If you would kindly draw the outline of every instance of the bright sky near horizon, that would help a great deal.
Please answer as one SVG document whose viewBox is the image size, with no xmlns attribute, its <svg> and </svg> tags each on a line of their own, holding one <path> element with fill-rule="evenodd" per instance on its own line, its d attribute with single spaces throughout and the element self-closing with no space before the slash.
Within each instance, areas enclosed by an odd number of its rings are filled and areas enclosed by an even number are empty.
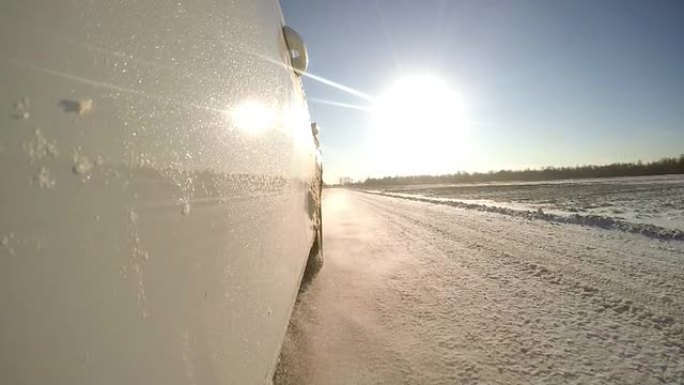
<svg viewBox="0 0 684 385">
<path fill-rule="evenodd" d="M 452 0 L 280 0 L 288 25 L 300 32 L 308 46 L 311 74 L 345 86 L 337 88 L 312 78 L 303 79 L 313 119 L 320 124 L 327 183 L 346 175 L 360 180 L 368 176 L 451 173 L 461 170 L 468 171 L 606 163 L 618 161 L 652 160 L 684 153 L 684 1 L 579 0 L 555 1 L 533 0 L 466 1 Z"/>
</svg>

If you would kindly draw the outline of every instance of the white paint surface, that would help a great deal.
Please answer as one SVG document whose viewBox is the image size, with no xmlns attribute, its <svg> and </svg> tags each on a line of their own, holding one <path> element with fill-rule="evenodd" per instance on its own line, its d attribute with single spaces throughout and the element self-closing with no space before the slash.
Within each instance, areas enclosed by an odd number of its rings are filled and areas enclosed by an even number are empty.
<svg viewBox="0 0 684 385">
<path fill-rule="evenodd" d="M 0 384 L 260 384 L 269 382 L 313 238 L 312 222 L 307 213 L 306 198 L 315 169 L 315 149 L 300 82 L 287 67 L 287 52 L 281 31 L 282 17 L 276 0 L 166 2 L 56 1 L 3 1 L 0 25 L 0 104 L 6 112 L 0 118 Z M 243 133 L 229 117 L 229 111 L 246 100 L 260 100 L 273 109 L 274 119 L 258 133 Z"/>
</svg>

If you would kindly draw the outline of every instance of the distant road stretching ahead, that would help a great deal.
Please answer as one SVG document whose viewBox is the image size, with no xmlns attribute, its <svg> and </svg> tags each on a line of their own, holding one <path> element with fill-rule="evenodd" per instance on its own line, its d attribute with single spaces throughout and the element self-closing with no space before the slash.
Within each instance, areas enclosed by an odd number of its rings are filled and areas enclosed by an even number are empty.
<svg viewBox="0 0 684 385">
<path fill-rule="evenodd" d="M 283 348 L 277 384 L 574 384 L 684 384 L 684 243 L 654 240 L 638 235 L 525 219 L 331 188 L 324 193 L 325 266 L 308 291 L 300 298 Z"/>
</svg>

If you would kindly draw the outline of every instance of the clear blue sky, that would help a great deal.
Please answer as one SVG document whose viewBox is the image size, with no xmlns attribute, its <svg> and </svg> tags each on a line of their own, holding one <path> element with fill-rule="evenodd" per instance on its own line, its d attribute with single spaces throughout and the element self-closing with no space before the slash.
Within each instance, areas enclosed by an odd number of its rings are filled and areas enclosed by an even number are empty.
<svg viewBox="0 0 684 385">
<path fill-rule="evenodd" d="M 359 178 L 389 174 L 433 173 L 603 163 L 618 161 L 647 160 L 684 153 L 684 1 L 540 0 L 465 1 L 439 0 L 280 0 L 287 23 L 301 33 L 309 48 L 311 73 L 373 95 L 379 95 L 397 79 L 414 73 L 430 73 L 444 80 L 460 94 L 468 114 L 468 132 L 453 147 L 465 155 L 415 170 L 401 164 L 377 166 L 377 154 L 384 152 L 383 143 L 374 138 L 372 112 L 324 104 L 322 100 L 365 106 L 369 102 L 311 79 L 303 80 L 314 121 L 319 121 L 328 183 L 343 175 Z M 420 157 L 425 151 L 406 155 Z"/>
</svg>

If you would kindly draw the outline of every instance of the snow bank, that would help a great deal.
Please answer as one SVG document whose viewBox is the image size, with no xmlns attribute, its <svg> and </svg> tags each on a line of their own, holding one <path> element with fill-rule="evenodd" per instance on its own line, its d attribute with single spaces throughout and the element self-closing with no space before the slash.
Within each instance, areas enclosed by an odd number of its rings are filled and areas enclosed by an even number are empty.
<svg viewBox="0 0 684 385">
<path fill-rule="evenodd" d="M 680 241 L 684 240 L 684 231 L 677 229 L 669 229 L 651 224 L 630 222 L 611 216 L 574 214 L 567 215 L 547 213 L 540 209 L 535 211 L 527 210 L 521 210 L 493 205 L 487 205 L 479 203 L 470 203 L 459 200 L 429 197 L 407 194 L 361 190 L 367 193 L 429 203 L 445 205 L 465 209 L 496 213 L 528 219 L 535 219 L 561 223 L 582 225 L 610 230 L 614 230 L 644 235 L 650 238 L 665 240 L 675 240 Z"/>
</svg>

